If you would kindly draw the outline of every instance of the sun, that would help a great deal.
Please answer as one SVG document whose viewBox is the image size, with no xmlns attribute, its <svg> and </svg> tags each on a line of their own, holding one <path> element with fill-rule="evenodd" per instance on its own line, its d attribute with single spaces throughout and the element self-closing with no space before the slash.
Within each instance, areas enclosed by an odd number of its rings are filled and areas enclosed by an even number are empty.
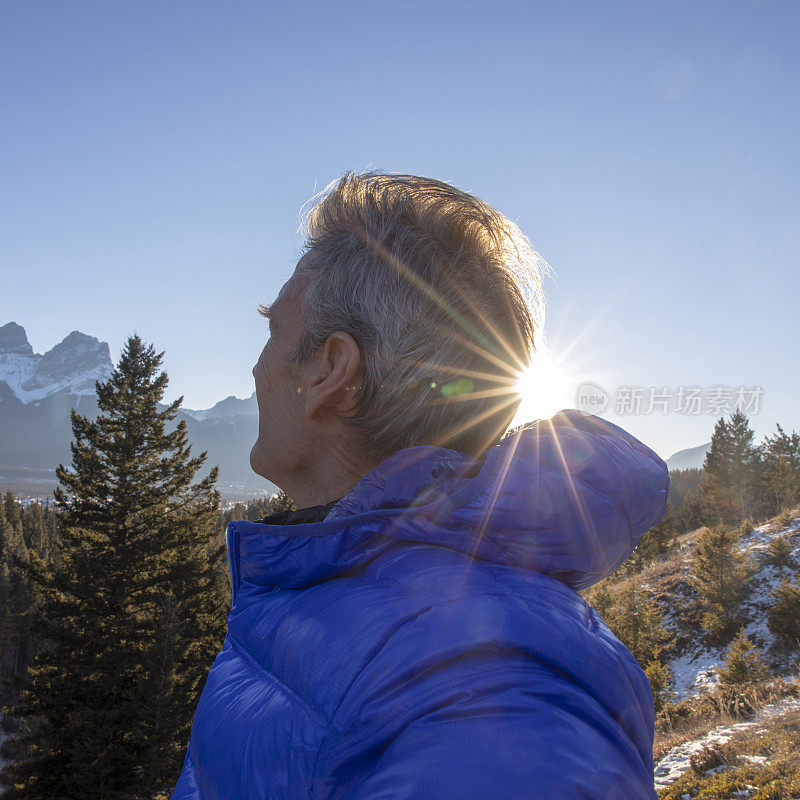
<svg viewBox="0 0 800 800">
<path fill-rule="evenodd" d="M 522 397 L 520 406 L 511 424 L 512 428 L 538 419 L 547 419 L 562 409 L 574 407 L 575 401 L 575 379 L 570 376 L 564 363 L 551 351 L 543 349 L 536 353 L 529 368 L 520 375 L 516 385 L 516 390 Z"/>
</svg>

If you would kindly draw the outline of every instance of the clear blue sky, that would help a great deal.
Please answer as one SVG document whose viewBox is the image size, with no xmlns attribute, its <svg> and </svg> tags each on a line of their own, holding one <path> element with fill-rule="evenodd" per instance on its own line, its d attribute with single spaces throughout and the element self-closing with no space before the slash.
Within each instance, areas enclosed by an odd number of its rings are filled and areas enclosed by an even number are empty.
<svg viewBox="0 0 800 800">
<path fill-rule="evenodd" d="M 183 393 L 187 407 L 205 408 L 227 395 L 252 393 L 251 369 L 267 333 L 253 306 L 273 299 L 299 255 L 298 210 L 314 191 L 349 169 L 377 168 L 444 178 L 484 198 L 517 221 L 557 274 L 548 284 L 548 343 L 561 351 L 580 337 L 568 358 L 577 371 L 603 375 L 603 385 L 761 385 L 765 394 L 753 424 L 760 435 L 779 423 L 798 428 L 798 268 L 800 264 L 800 2 L 731 0 L 679 2 L 306 2 L 46 2 L 5 0 L 0 28 L 0 265 L 0 324 L 13 320 L 25 326 L 35 350 L 42 353 L 75 328 L 109 342 L 115 360 L 126 336 L 134 330 L 166 352 L 170 399 Z M 715 418 L 672 413 L 614 418 L 664 455 L 708 440 Z"/>
</svg>

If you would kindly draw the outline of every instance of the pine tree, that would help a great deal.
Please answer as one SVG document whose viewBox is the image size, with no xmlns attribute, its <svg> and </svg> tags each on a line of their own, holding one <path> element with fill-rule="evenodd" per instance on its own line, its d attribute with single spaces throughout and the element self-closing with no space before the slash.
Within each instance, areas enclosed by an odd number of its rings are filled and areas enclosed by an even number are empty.
<svg viewBox="0 0 800 800">
<path fill-rule="evenodd" d="M 771 593 L 771 602 L 767 613 L 769 630 L 787 646 L 800 647 L 800 573 L 798 573 L 793 581 L 785 578 Z"/>
<path fill-rule="evenodd" d="M 609 587 L 609 579 L 605 579 L 588 590 L 586 598 L 590 604 L 600 615 L 606 622 L 610 618 L 615 602 L 614 596 L 612 594 Z"/>
<path fill-rule="evenodd" d="M 631 557 L 628 561 L 633 563 L 634 571 L 638 571 L 649 563 L 666 554 L 674 546 L 677 535 L 677 522 L 671 502 L 667 501 L 665 515 L 659 522 L 648 530 L 640 539 Z"/>
<path fill-rule="evenodd" d="M 746 415 L 737 409 L 727 423 L 722 417 L 716 423 L 709 450 L 704 461 L 706 480 L 700 488 L 708 518 L 730 524 L 738 522 L 752 514 L 755 481 L 759 466 L 759 449 L 753 446 L 754 435 Z"/>
<path fill-rule="evenodd" d="M 6 613 L 11 592 L 10 549 L 10 544 L 12 532 L 11 526 L 6 519 L 5 513 L 4 504 L 0 503 L 0 623 L 2 623 Z"/>
<path fill-rule="evenodd" d="M 608 610 L 605 619 L 610 629 L 631 652 L 638 662 L 643 665 L 659 658 L 662 652 L 671 643 L 672 637 L 664 626 L 664 615 L 658 602 L 630 581 L 617 595 L 614 602 Z"/>
<path fill-rule="evenodd" d="M 746 517 L 746 510 L 749 499 L 748 495 L 753 477 L 753 469 L 758 457 L 757 448 L 753 447 L 754 433 L 750 427 L 748 417 L 738 409 L 731 416 L 728 428 L 731 452 L 730 475 L 730 483 L 738 495 L 742 504 L 742 515 Z"/>
<path fill-rule="evenodd" d="M 705 510 L 702 496 L 700 491 L 689 490 L 684 497 L 678 512 L 676 526 L 681 532 L 690 531 L 703 526 L 707 521 L 705 517 Z"/>
<path fill-rule="evenodd" d="M 672 469 L 669 473 L 669 491 L 668 495 L 669 501 L 675 510 L 675 512 L 679 514 L 686 497 L 691 493 L 696 493 L 705 476 L 703 468 L 692 468 L 690 469 Z"/>
<path fill-rule="evenodd" d="M 657 714 L 670 702 L 675 698 L 675 693 L 673 690 L 674 681 L 672 673 L 669 667 L 656 660 L 652 660 L 645 666 L 644 670 L 649 682 L 653 699 L 654 709 Z"/>
<path fill-rule="evenodd" d="M 702 625 L 712 639 L 718 641 L 733 630 L 737 624 L 739 608 L 749 577 L 749 572 L 743 556 L 735 549 L 736 534 L 722 525 L 703 530 L 698 537 L 691 574 L 691 582 L 697 592 L 702 614 Z"/>
<path fill-rule="evenodd" d="M 21 523 L 24 541 L 29 549 L 36 550 L 40 555 L 45 548 L 46 544 L 46 535 L 44 523 L 44 515 L 42 505 L 38 503 L 30 503 L 23 511 L 21 517 Z"/>
<path fill-rule="evenodd" d="M 36 612 L 36 594 L 27 573 L 30 557 L 30 549 L 26 540 L 26 511 L 9 490 L 0 506 L 0 683 L 4 697 L 9 690 L 14 690 L 27 669 L 30 647 L 30 628 Z"/>
<path fill-rule="evenodd" d="M 29 560 L 29 550 L 24 540 L 20 505 L 9 490 L 5 496 L 3 507 L 3 521 L 0 521 L 0 546 L 2 550 L 2 560 L 5 567 L 3 573 L 7 582 L 5 592 L 5 611 L 7 621 L 16 627 L 29 610 L 31 603 L 30 585 L 24 571 L 25 567 Z"/>
<path fill-rule="evenodd" d="M 219 495 L 214 487 L 218 468 L 197 482 L 193 481 L 207 454 L 192 458 L 184 421 L 168 432 L 182 398 L 159 411 L 168 376 L 158 371 L 163 357 L 135 335 L 128 339 L 117 367 L 107 382 L 96 384 L 99 414 L 95 422 L 73 411 L 72 469 L 58 468 L 59 487 L 55 493 L 60 530 L 56 569 L 33 552 L 30 572 L 43 594 L 42 618 L 36 631 L 43 644 L 30 673 L 30 684 L 13 713 L 34 721 L 23 743 L 28 757 L 13 769 L 15 787 L 8 800 L 42 798 L 142 798 L 170 789 L 179 773 L 199 689 L 224 636 L 226 605 L 219 592 L 224 546 L 218 534 Z"/>
<path fill-rule="evenodd" d="M 768 677 L 769 672 L 763 661 L 761 650 L 747 637 L 744 627 L 741 627 L 728 649 L 724 658 L 722 668 L 719 672 L 720 683 L 724 686 L 740 687 L 761 682 Z"/>
<path fill-rule="evenodd" d="M 774 536 L 769 543 L 767 549 L 766 560 L 767 564 L 774 566 L 780 569 L 793 569 L 797 566 L 793 555 L 794 543 L 788 533 Z"/>
<path fill-rule="evenodd" d="M 5 516 L 9 524 L 13 527 L 21 531 L 21 504 L 17 502 L 13 494 L 10 490 L 7 490 L 4 501 Z"/>
<path fill-rule="evenodd" d="M 778 514 L 783 510 L 797 505 L 800 500 L 800 434 L 794 431 L 789 435 L 777 424 L 777 433 L 766 438 L 759 448 L 760 458 L 760 466 L 758 478 L 758 507 L 762 514 L 769 516 Z"/>
<path fill-rule="evenodd" d="M 729 483 L 731 456 L 731 446 L 727 423 L 724 417 L 720 417 L 715 424 L 710 447 L 705 456 L 703 467 L 707 476 L 712 476 L 723 485 Z"/>
</svg>

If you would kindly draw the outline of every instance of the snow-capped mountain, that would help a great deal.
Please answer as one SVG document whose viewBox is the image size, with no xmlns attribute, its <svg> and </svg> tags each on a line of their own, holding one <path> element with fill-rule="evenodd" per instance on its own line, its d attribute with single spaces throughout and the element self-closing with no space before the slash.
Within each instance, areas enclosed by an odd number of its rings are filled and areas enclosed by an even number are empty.
<svg viewBox="0 0 800 800">
<path fill-rule="evenodd" d="M 54 469 L 60 463 L 69 464 L 71 438 L 70 410 L 75 409 L 92 419 L 97 413 L 95 381 L 107 381 L 113 370 L 108 344 L 75 330 L 43 355 L 34 353 L 23 327 L 13 322 L 0 326 L 0 490 L 11 489 L 20 495 L 49 496 L 55 483 Z M 194 453 L 208 452 L 207 465 L 220 465 L 219 487 L 225 497 L 239 497 L 274 491 L 275 487 L 252 472 L 249 465 L 249 453 L 258 431 L 258 411 L 254 394 L 244 399 L 229 396 L 206 410 L 179 409 L 177 420 L 184 420 Z"/>
<path fill-rule="evenodd" d="M 670 470 L 677 469 L 693 469 L 702 468 L 704 463 L 705 457 L 711 446 L 711 441 L 701 445 L 679 451 L 670 456 L 666 461 L 667 465 Z"/>
<path fill-rule="evenodd" d="M 5 383 L 23 404 L 40 401 L 58 392 L 79 396 L 95 394 L 95 382 L 107 380 L 113 369 L 108 344 L 78 331 L 72 332 L 43 355 L 34 353 L 23 327 L 13 322 L 0 326 L 0 382 Z"/>
</svg>

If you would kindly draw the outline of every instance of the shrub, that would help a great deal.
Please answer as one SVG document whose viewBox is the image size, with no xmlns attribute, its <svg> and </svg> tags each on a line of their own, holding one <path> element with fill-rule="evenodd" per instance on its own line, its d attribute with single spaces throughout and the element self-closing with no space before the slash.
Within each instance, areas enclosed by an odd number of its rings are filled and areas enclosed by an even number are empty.
<svg viewBox="0 0 800 800">
<path fill-rule="evenodd" d="M 793 582 L 788 579 L 783 580 L 773 591 L 770 596 L 772 601 L 768 611 L 768 629 L 785 644 L 790 645 L 800 641 L 800 574 L 798 574 Z"/>
<path fill-rule="evenodd" d="M 755 684 L 768 678 L 769 672 L 762 659 L 761 651 L 747 636 L 743 626 L 730 645 L 723 660 L 723 666 L 719 673 L 720 683 L 724 686 L 731 686 L 736 687 Z"/>
<path fill-rule="evenodd" d="M 767 553 L 767 563 L 780 568 L 794 568 L 796 565 L 792 554 L 793 544 L 790 538 L 786 533 L 775 537 L 769 542 Z"/>
<path fill-rule="evenodd" d="M 636 572 L 649 563 L 662 557 L 674 548 L 677 535 L 677 519 L 673 511 L 671 504 L 668 500 L 664 517 L 641 537 L 634 552 L 629 560 Z"/>
<path fill-rule="evenodd" d="M 744 536 L 753 532 L 754 528 L 753 522 L 750 518 L 746 518 L 737 528 L 730 530 L 730 538 L 733 543 L 737 542 Z"/>
<path fill-rule="evenodd" d="M 708 771 L 727 764 L 725 755 L 720 745 L 712 744 L 702 748 L 699 752 L 691 754 L 690 761 L 691 768 L 697 775 L 705 775 Z"/>
<path fill-rule="evenodd" d="M 702 614 L 702 625 L 712 639 L 718 641 L 735 629 L 738 621 L 739 606 L 743 598 L 749 576 L 749 571 L 744 558 L 733 546 L 741 533 L 719 525 L 704 529 L 698 537 L 691 577 L 691 582 L 697 592 Z"/>
<path fill-rule="evenodd" d="M 664 628 L 664 617 L 659 603 L 644 591 L 636 587 L 633 582 L 629 582 L 625 587 L 613 596 L 613 601 L 607 610 L 605 618 L 608 625 L 617 638 L 629 649 L 641 666 L 660 657 L 661 652 L 671 643 L 672 635 Z"/>
<path fill-rule="evenodd" d="M 609 587 L 609 579 L 605 579 L 590 589 L 586 596 L 587 601 L 600 615 L 605 621 L 609 616 L 614 604 L 614 598 Z"/>
<path fill-rule="evenodd" d="M 675 693 L 673 690 L 673 677 L 669 667 L 656 660 L 651 660 L 647 665 L 644 670 L 649 682 L 653 699 L 655 713 L 659 713 L 663 708 L 675 698 Z"/>
</svg>

